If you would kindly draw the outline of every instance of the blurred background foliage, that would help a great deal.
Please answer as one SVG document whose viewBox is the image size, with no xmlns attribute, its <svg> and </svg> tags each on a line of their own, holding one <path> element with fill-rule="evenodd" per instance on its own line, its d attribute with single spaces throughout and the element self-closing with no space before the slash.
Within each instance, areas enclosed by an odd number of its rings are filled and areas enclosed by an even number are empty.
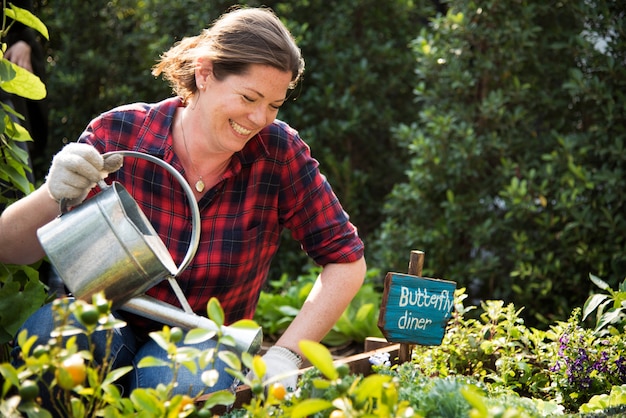
<svg viewBox="0 0 626 418">
<path fill-rule="evenodd" d="M 297 0 L 289 1 L 246 1 L 239 4 L 271 6 L 292 30 L 308 63 L 305 78 L 279 116 L 301 132 L 366 242 L 368 264 L 382 273 L 369 281 L 379 284 L 386 271 L 405 272 L 410 249 L 425 251 L 424 276 L 455 280 L 474 299 L 502 299 L 524 307 L 527 321 L 539 325 L 567 317 L 573 306 L 580 306 L 590 293 L 589 273 L 602 277 L 614 287 L 626 276 L 625 168 L 626 4 L 616 0 L 509 1 L 343 0 Z M 236 2 L 220 1 L 111 0 L 107 1 L 39 0 L 35 11 L 49 28 L 47 85 L 50 114 L 49 157 L 67 142 L 75 140 L 90 119 L 101 112 L 127 102 L 160 100 L 172 94 L 166 83 L 150 76 L 150 67 L 173 42 L 199 32 Z M 286 238 L 272 271 L 271 280 L 304 275 L 311 268 L 297 246 Z M 35 168 L 40 182 L 50 161 L 39 161 Z"/>
</svg>

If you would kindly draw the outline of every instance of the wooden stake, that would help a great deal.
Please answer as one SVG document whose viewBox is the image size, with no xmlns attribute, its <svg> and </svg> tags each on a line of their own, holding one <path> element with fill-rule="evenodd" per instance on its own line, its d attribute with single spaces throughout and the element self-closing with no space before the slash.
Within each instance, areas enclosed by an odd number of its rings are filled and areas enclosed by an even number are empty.
<svg viewBox="0 0 626 418">
<path fill-rule="evenodd" d="M 417 250 L 412 250 L 410 256 L 409 264 L 408 269 L 408 275 L 421 276 L 424 262 L 424 252 Z M 409 344 L 401 343 L 399 349 L 399 362 L 403 363 L 411 360 L 411 356 L 413 345 Z"/>
</svg>

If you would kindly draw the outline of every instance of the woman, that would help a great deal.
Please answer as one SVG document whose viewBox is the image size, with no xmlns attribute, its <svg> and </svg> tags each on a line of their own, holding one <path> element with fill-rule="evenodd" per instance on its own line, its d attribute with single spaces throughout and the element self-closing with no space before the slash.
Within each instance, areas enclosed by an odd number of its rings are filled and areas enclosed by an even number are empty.
<svg viewBox="0 0 626 418">
<path fill-rule="evenodd" d="M 58 215 L 58 201 L 62 198 L 70 199 L 74 205 L 80 203 L 103 174 L 125 186 L 147 215 L 178 265 L 185 255 L 191 232 L 190 214 L 183 189 L 171 175 L 149 161 L 127 158 L 120 169 L 119 155 L 103 160 L 101 154 L 117 150 L 135 150 L 159 157 L 178 169 L 192 186 L 201 212 L 200 245 L 189 267 L 176 278 L 195 312 L 205 315 L 208 298 L 216 296 L 225 310 L 227 323 L 252 317 L 283 229 L 287 227 L 309 256 L 324 268 L 298 316 L 264 357 L 270 376 L 297 369 L 301 362 L 298 342 L 304 339 L 320 341 L 335 323 L 361 285 L 365 274 L 363 244 L 299 134 L 275 116 L 300 78 L 305 66 L 292 36 L 271 10 L 237 9 L 226 14 L 198 36 L 182 40 L 163 55 L 152 72 L 169 80 L 177 96 L 152 105 L 139 103 L 116 108 L 94 119 L 76 143 L 67 145 L 54 159 L 45 185 L 7 209 L 0 219 L 0 262 L 30 263 L 45 255 L 36 237 L 36 229 Z M 148 332 L 163 326 L 122 312 L 129 326 L 121 329 L 114 345 L 115 366 L 134 364 L 147 355 L 165 357 L 166 353 L 147 337 Z M 134 368 L 130 387 L 152 387 L 172 380 L 164 368 Z M 43 335 L 51 325 L 49 308 L 44 307 L 24 324 L 31 334 Z M 177 393 L 197 393 L 205 388 L 198 375 L 178 376 Z M 147 291 L 149 295 L 176 305 L 178 301 L 166 281 Z M 231 386 L 233 377 L 220 372 L 220 382 L 209 391 Z M 284 382 L 295 387 L 295 378 Z"/>
</svg>

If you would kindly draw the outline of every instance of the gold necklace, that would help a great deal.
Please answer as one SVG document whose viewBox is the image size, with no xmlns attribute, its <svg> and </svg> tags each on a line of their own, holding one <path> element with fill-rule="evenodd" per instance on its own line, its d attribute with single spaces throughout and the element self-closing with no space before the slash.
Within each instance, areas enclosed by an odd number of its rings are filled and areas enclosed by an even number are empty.
<svg viewBox="0 0 626 418">
<path fill-rule="evenodd" d="M 184 126 L 183 116 L 181 112 L 181 131 L 182 131 L 184 147 L 188 158 L 191 165 L 196 174 L 199 178 L 195 184 L 195 188 L 198 193 L 202 193 L 205 187 L 205 183 L 203 181 L 202 175 L 198 175 L 198 171 L 195 166 L 188 150 L 186 136 L 185 137 Z"/>
</svg>

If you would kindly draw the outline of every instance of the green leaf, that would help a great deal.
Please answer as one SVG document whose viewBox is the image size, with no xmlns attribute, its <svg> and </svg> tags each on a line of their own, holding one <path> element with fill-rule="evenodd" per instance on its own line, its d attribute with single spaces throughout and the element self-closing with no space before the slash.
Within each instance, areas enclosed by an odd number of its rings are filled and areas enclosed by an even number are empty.
<svg viewBox="0 0 626 418">
<path fill-rule="evenodd" d="M 9 62 L 9 63 L 15 72 L 15 77 L 8 79 L 0 79 L 0 87 L 7 92 L 32 100 L 41 100 L 45 98 L 47 94 L 45 85 L 40 78 L 27 70 Z M 2 60 L 8 62 L 4 57 Z"/>
<path fill-rule="evenodd" d="M 488 407 L 485 402 L 485 398 L 482 396 L 480 391 L 474 386 L 468 385 L 468 386 L 461 388 L 460 391 L 463 396 L 471 406 L 477 410 L 476 417 L 487 418 L 489 417 L 489 411 Z"/>
<path fill-rule="evenodd" d="M 221 351 L 219 352 L 218 353 L 218 357 L 231 368 L 236 370 L 240 370 L 242 365 L 242 364 L 238 356 L 234 353 L 230 351 Z"/>
<path fill-rule="evenodd" d="M 582 320 L 584 321 L 594 310 L 610 297 L 604 294 L 595 294 L 588 298 L 583 307 L 583 316 Z"/>
<path fill-rule="evenodd" d="M 149 367 L 170 367 L 171 363 L 168 361 L 151 356 L 148 356 L 141 359 L 137 366 L 138 368 Z"/>
<path fill-rule="evenodd" d="M 287 305 L 282 306 L 278 307 L 278 310 L 282 315 L 290 317 L 295 317 L 299 313 L 300 309 Z"/>
<path fill-rule="evenodd" d="M 226 406 L 230 405 L 234 403 L 236 399 L 234 394 L 227 390 L 221 390 L 223 391 L 218 391 L 211 394 L 206 401 L 203 408 L 211 408 L 218 405 L 222 405 Z"/>
<path fill-rule="evenodd" d="M 189 331 L 186 335 L 184 339 L 184 344 L 197 344 L 208 340 L 212 338 L 216 335 L 216 331 L 210 330 L 197 328 Z"/>
<path fill-rule="evenodd" d="M 296 405 L 293 409 L 291 413 L 291 418 L 300 418 L 307 417 L 332 407 L 332 403 L 328 401 L 320 399 L 307 399 L 302 402 Z"/>
<path fill-rule="evenodd" d="M 257 355 L 253 357 L 252 366 L 252 368 L 251 368 L 253 372 L 257 377 L 262 379 L 266 374 L 267 370 L 267 367 L 265 362 L 262 358 L 262 357 Z"/>
<path fill-rule="evenodd" d="M 23 271 L 17 270 L 9 276 L 4 277 L 3 283 L 0 287 L 0 329 L 3 329 L 7 335 L 15 335 L 22 323 L 44 303 L 46 296 L 45 288 L 37 277 L 31 278 Z M 6 343 L 10 338 L 1 338 L 0 343 Z"/>
<path fill-rule="evenodd" d="M 621 316 L 622 312 L 621 308 L 617 309 L 612 308 L 602 315 L 595 329 L 597 331 L 603 328 L 610 323 L 617 322 Z"/>
<path fill-rule="evenodd" d="M 208 317 L 216 323 L 218 327 L 224 326 L 224 312 L 217 298 L 213 297 L 209 301 L 207 305 L 207 311 Z"/>
<path fill-rule="evenodd" d="M 133 367 L 131 366 L 124 366 L 113 370 L 108 373 L 102 383 L 103 385 L 112 383 L 116 381 L 131 371 L 132 371 Z"/>
<path fill-rule="evenodd" d="M 130 399 L 131 399 L 136 409 L 152 416 L 165 416 L 165 411 L 162 402 L 145 389 L 135 389 L 130 395 Z"/>
<path fill-rule="evenodd" d="M 330 380 L 334 380 L 338 378 L 338 373 L 334 366 L 332 356 L 329 350 L 321 344 L 313 341 L 303 340 L 298 344 L 304 355 L 311 363 L 315 367 L 325 376 Z"/>
<path fill-rule="evenodd" d="M 4 82 L 9 81 L 16 77 L 15 65 L 8 60 L 3 58 L 0 61 L 0 82 Z"/>
<path fill-rule="evenodd" d="M 20 387 L 20 382 L 17 371 L 14 367 L 7 363 L 2 363 L 0 366 L 0 374 L 9 382 L 16 387 Z"/>
<path fill-rule="evenodd" d="M 148 335 L 164 350 L 167 351 L 169 346 L 169 342 L 164 338 L 161 332 L 152 332 Z"/>
<path fill-rule="evenodd" d="M 363 379 L 356 392 L 357 401 L 362 402 L 366 400 L 371 397 L 380 398 L 384 384 L 389 382 L 392 378 L 391 376 L 387 375 L 372 374 Z"/>
<path fill-rule="evenodd" d="M 606 291 L 611 289 L 609 284 L 608 284 L 604 281 L 596 276 L 592 274 L 589 274 L 590 279 L 595 285 L 601 289 Z"/>
<path fill-rule="evenodd" d="M 247 319 L 243 319 L 235 322 L 230 325 L 231 328 L 248 329 L 255 329 L 259 328 L 259 326 L 257 322 L 252 320 Z"/>
<path fill-rule="evenodd" d="M 5 8 L 4 10 L 5 16 L 19 22 L 36 30 L 48 40 L 49 40 L 49 35 L 48 30 L 44 23 L 36 16 L 26 9 L 20 8 L 10 3 L 10 8 Z"/>
<path fill-rule="evenodd" d="M 243 352 L 241 355 L 241 359 L 243 363 L 247 368 L 251 369 L 253 365 L 253 361 L 255 356 L 251 354 L 248 352 Z"/>
</svg>

